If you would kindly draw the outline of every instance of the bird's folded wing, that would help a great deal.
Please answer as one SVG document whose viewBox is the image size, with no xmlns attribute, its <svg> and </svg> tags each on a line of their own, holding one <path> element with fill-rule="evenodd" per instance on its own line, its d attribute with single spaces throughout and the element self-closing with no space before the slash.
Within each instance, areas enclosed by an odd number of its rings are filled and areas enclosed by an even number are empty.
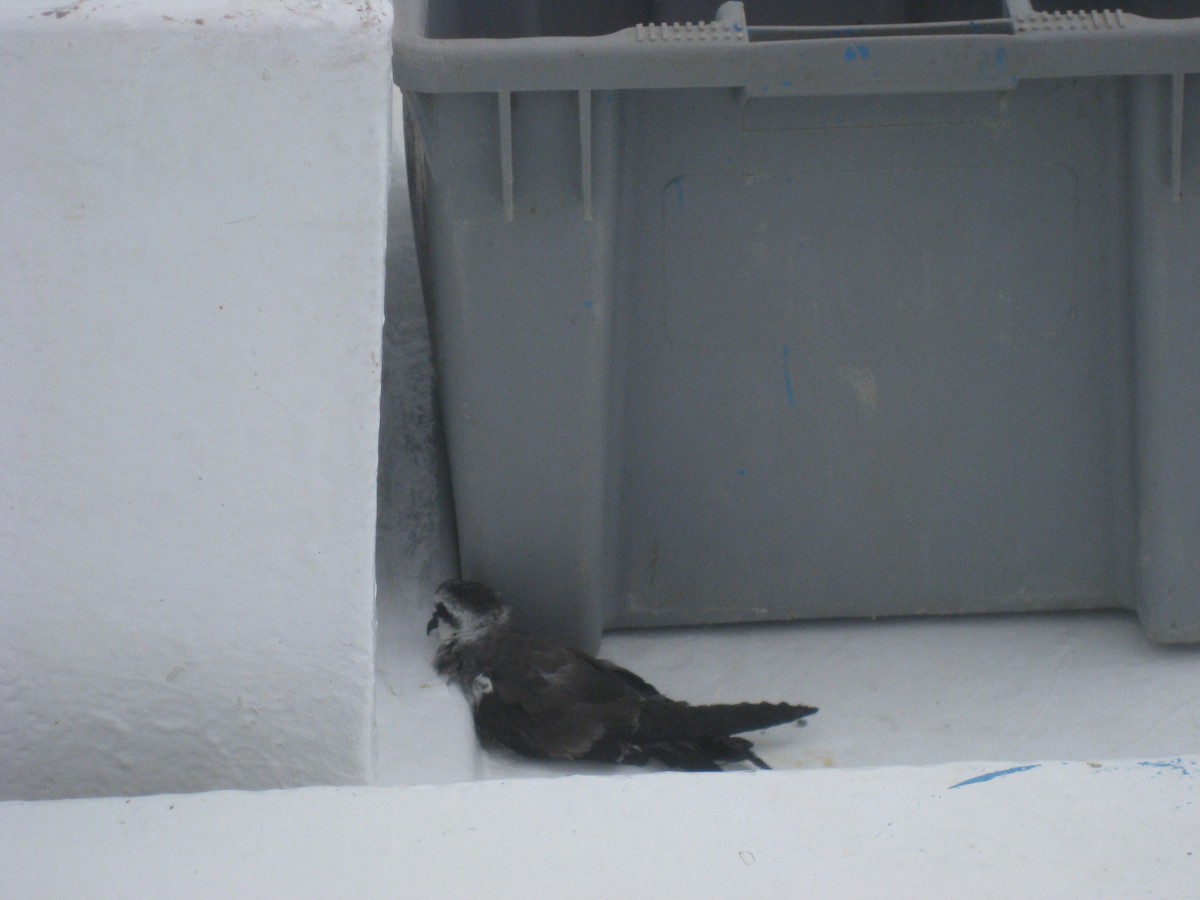
<svg viewBox="0 0 1200 900">
<path fill-rule="evenodd" d="M 663 696 L 656 688 L 634 673 L 607 660 L 601 659 L 596 659 L 592 662 L 601 670 L 619 679 L 632 688 L 644 699 L 657 699 Z"/>
<path fill-rule="evenodd" d="M 576 758 L 587 753 L 597 740 L 611 732 L 628 733 L 635 727 L 641 699 L 636 689 L 625 680 L 577 651 L 520 635 L 513 635 L 497 652 L 485 672 L 492 684 L 492 692 L 482 697 L 475 715 L 481 736 L 536 755 L 554 758 Z"/>
<path fill-rule="evenodd" d="M 633 710 L 644 691 L 657 696 L 653 688 L 635 675 L 610 663 L 596 660 L 576 650 L 523 634 L 511 634 L 494 652 L 494 665 L 488 666 L 486 672 L 492 680 L 501 682 L 510 702 L 518 702 L 532 710 L 540 709 L 548 702 L 558 705 L 567 703 L 607 706 L 613 703 Z"/>
</svg>

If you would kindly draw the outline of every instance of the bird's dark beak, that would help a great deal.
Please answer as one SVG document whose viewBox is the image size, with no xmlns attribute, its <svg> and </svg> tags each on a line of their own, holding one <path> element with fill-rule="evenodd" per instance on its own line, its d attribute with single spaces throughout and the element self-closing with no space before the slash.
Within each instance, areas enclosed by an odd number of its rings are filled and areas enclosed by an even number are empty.
<svg viewBox="0 0 1200 900">
<path fill-rule="evenodd" d="M 439 614 L 436 609 L 428 624 L 426 631 L 427 635 L 431 634 L 439 628 Z"/>
</svg>

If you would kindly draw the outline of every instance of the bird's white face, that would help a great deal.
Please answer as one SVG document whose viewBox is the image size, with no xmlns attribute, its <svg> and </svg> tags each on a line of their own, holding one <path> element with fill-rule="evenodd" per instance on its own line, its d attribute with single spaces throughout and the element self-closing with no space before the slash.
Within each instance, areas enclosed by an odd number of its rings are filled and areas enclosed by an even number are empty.
<svg viewBox="0 0 1200 900">
<path fill-rule="evenodd" d="M 463 593 L 474 588 L 473 583 L 449 582 L 437 590 L 435 611 L 427 627 L 427 633 L 431 633 L 436 629 L 440 643 L 457 638 L 471 638 L 496 625 L 507 623 L 508 611 L 490 591 L 482 604 L 479 597 Z"/>
<path fill-rule="evenodd" d="M 427 626 L 427 634 L 436 631 L 439 642 L 445 642 L 458 636 L 463 629 L 463 623 L 464 617 L 461 611 L 450 608 L 439 593 L 434 612 Z"/>
<path fill-rule="evenodd" d="M 458 626 L 454 624 L 447 618 L 447 614 L 440 609 L 434 611 L 436 624 L 435 629 L 439 642 L 444 642 L 453 638 L 458 635 Z"/>
</svg>

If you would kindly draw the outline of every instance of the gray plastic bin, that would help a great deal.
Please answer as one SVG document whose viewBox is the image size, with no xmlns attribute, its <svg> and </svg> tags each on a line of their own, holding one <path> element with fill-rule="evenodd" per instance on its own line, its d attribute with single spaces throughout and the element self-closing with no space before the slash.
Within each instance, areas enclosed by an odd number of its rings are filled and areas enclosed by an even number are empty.
<svg viewBox="0 0 1200 900">
<path fill-rule="evenodd" d="M 591 646 L 603 627 L 859 616 L 1132 607 L 1157 641 L 1200 641 L 1200 78 L 1200 0 L 1136 0 L 1122 10 L 1063 11 L 1041 2 L 755 2 L 527 0 L 398 0 L 394 80 L 405 92 L 414 211 L 431 319 L 464 575 L 489 580 L 516 603 L 519 618 Z"/>
</svg>

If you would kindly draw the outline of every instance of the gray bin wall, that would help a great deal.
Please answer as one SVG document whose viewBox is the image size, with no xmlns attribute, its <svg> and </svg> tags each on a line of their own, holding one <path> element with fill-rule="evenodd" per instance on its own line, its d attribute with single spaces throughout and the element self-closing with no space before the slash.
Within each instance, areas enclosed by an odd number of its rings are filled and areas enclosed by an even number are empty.
<svg viewBox="0 0 1200 900">
<path fill-rule="evenodd" d="M 431 3 L 397 4 L 395 81 L 406 91 L 414 211 L 433 333 L 464 575 L 495 583 L 525 622 L 591 646 L 603 628 L 825 617 L 1134 607 L 1155 640 L 1200 641 L 1200 77 L 1200 2 L 1136 2 L 1136 10 L 1062 13 L 1021 2 L 788 4 L 616 3 Z M 678 16 L 716 19 L 705 25 L 637 25 Z"/>
</svg>

